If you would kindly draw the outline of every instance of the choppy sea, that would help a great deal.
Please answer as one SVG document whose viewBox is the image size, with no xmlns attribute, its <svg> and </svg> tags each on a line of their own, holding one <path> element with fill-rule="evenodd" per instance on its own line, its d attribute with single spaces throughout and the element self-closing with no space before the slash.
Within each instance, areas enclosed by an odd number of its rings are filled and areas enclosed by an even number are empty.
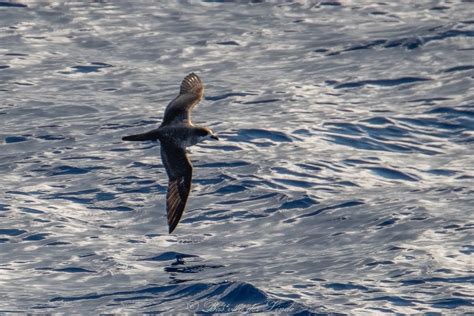
<svg viewBox="0 0 474 316">
<path fill-rule="evenodd" d="M 295 314 L 472 313 L 474 306 L 474 1 L 340 1 L 0 1 L 0 314 L 21 313 L 219 313 L 265 312 Z M 182 221 L 171 236 L 167 232 L 164 198 L 168 181 L 159 154 L 159 143 L 125 143 L 120 137 L 158 127 L 167 104 L 177 93 L 181 79 L 190 72 L 197 72 L 205 84 L 205 98 L 193 112 L 194 123 L 211 127 L 222 139 L 190 148 L 194 172 L 192 191 Z"/>
</svg>

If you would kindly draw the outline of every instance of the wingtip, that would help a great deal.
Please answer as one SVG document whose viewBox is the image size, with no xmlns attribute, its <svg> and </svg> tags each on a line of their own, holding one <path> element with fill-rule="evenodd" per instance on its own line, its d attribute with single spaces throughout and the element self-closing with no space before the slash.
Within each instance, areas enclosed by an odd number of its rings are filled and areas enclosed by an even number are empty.
<svg viewBox="0 0 474 316">
<path fill-rule="evenodd" d="M 181 213 L 180 215 L 178 211 L 175 215 L 175 216 L 168 217 L 168 221 L 169 233 L 170 235 L 175 229 L 177 227 L 181 217 Z"/>
<path fill-rule="evenodd" d="M 168 223 L 169 229 L 169 234 L 171 234 L 176 228 L 178 224 L 179 220 L 173 223 Z"/>
<path fill-rule="evenodd" d="M 180 94 L 190 93 L 194 93 L 200 95 L 203 93 L 203 86 L 202 82 L 200 78 L 196 73 L 192 72 L 186 76 L 183 80 L 180 87 Z"/>
<path fill-rule="evenodd" d="M 188 74 L 184 79 L 188 78 L 195 77 L 198 79 L 200 79 L 198 75 L 194 72 L 192 72 Z"/>
</svg>

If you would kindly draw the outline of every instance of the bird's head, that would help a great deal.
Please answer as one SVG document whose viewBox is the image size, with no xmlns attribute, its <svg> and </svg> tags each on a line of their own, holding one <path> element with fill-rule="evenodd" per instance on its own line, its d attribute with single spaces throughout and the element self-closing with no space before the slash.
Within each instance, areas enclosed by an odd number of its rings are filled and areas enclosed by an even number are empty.
<svg viewBox="0 0 474 316">
<path fill-rule="evenodd" d="M 210 139 L 215 140 L 219 140 L 219 137 L 211 130 L 208 128 L 202 127 L 198 129 L 198 132 L 199 142 Z"/>
</svg>

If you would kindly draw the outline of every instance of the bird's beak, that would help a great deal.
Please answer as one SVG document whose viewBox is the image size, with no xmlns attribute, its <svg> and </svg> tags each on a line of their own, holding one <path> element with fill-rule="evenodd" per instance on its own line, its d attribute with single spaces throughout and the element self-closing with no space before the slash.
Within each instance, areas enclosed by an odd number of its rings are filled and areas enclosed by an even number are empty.
<svg viewBox="0 0 474 316">
<path fill-rule="evenodd" d="M 215 140 L 219 140 L 219 137 L 215 134 L 211 135 L 210 137 Z"/>
</svg>

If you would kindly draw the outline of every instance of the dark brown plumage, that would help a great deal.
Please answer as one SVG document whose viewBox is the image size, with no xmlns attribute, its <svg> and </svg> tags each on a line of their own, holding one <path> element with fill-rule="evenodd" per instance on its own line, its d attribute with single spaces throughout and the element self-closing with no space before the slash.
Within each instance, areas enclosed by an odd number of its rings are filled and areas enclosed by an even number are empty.
<svg viewBox="0 0 474 316">
<path fill-rule="evenodd" d="M 153 130 L 146 133 L 122 137 L 122 140 L 131 141 L 159 140 L 161 144 L 161 157 L 169 179 L 166 201 L 167 215 L 169 230 L 169 234 L 173 232 L 180 220 L 186 205 L 191 186 L 192 176 L 192 165 L 186 153 L 186 147 L 192 146 L 201 141 L 209 138 L 218 139 L 218 137 L 209 129 L 205 127 L 197 127 L 192 124 L 191 119 L 191 111 L 202 98 L 204 89 L 202 82 L 196 74 L 192 73 L 185 77 L 181 84 L 179 94 L 175 99 L 170 102 L 165 111 L 163 121 L 159 128 Z"/>
</svg>

